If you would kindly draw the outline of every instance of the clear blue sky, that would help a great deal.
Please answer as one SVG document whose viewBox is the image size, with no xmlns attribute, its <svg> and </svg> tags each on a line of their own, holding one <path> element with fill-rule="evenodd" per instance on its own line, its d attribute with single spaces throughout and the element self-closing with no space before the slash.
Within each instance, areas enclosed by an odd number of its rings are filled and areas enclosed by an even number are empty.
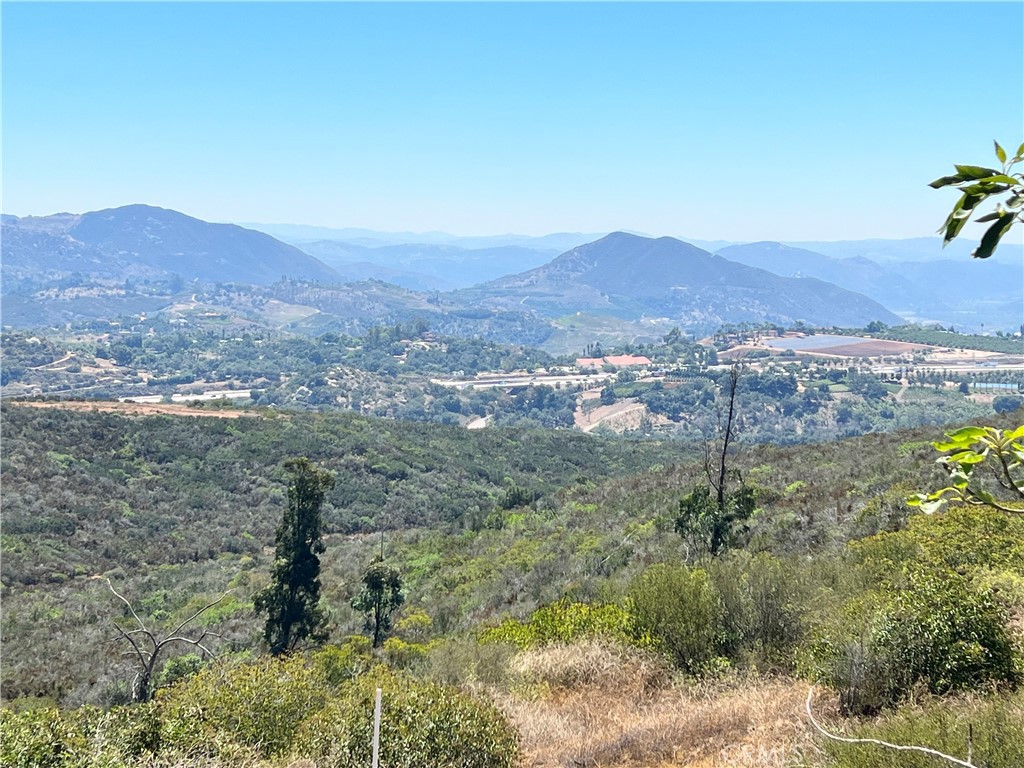
<svg viewBox="0 0 1024 768">
<path fill-rule="evenodd" d="M 627 230 L 710 239 L 850 239 L 931 235 L 954 200 L 954 193 L 925 187 L 955 162 L 993 163 L 992 138 L 1013 151 L 1024 137 L 1024 3 L 453 3 L 150 3 L 2 3 L 3 210 L 18 215 L 79 212 L 143 201 L 215 221 L 281 222 L 472 234 Z"/>
</svg>

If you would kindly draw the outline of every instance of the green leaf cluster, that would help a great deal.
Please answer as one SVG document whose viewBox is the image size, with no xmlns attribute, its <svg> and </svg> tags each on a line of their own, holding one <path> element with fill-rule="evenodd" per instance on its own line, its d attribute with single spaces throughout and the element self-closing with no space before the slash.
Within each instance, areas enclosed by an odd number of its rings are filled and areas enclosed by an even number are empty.
<svg viewBox="0 0 1024 768">
<path fill-rule="evenodd" d="M 720 501 L 712 497 L 710 487 L 706 484 L 697 486 L 679 502 L 679 512 L 674 525 L 676 532 L 689 539 L 698 551 L 717 556 L 736 543 L 744 528 L 745 523 L 755 511 L 757 492 L 755 488 L 744 484 L 734 490 L 723 494 Z"/>
<path fill-rule="evenodd" d="M 948 433 L 946 441 L 932 443 L 934 448 L 945 453 L 937 461 L 948 473 L 949 485 L 928 494 L 914 494 L 907 503 L 927 513 L 933 513 L 945 507 L 951 500 L 971 505 L 988 505 L 1009 513 L 1024 513 L 1024 426 L 1005 431 L 994 427 L 969 426 Z M 977 469 L 984 465 L 990 469 L 994 483 L 986 484 Z"/>
<path fill-rule="evenodd" d="M 222 663 L 167 691 L 160 699 L 165 749 L 173 753 L 236 757 L 249 752 L 266 758 L 286 756 L 303 757 L 334 766 L 361 766 L 369 764 L 374 691 L 378 686 L 383 689 L 382 756 L 385 765 L 486 766 L 512 765 L 518 753 L 514 734 L 502 716 L 493 707 L 454 689 L 426 682 L 379 667 L 365 674 L 346 679 L 324 674 L 337 668 L 338 653 L 327 659 L 325 648 L 308 661 L 296 656 L 240 664 Z"/>
<path fill-rule="evenodd" d="M 518 762 L 518 747 L 515 733 L 496 707 L 456 689 L 419 680 L 381 667 L 356 677 L 336 676 L 345 649 L 331 655 L 326 648 L 308 660 L 296 655 L 283 658 L 265 657 L 253 662 L 217 661 L 160 693 L 156 702 L 104 711 L 92 708 L 64 711 L 54 709 L 0 710 L 0 764 L 8 768 L 121 768 L 157 764 L 253 764 L 258 760 L 305 759 L 340 768 L 369 766 L 375 689 L 383 689 L 382 764 L 396 768 L 428 765 L 443 768 L 510 768 Z"/>
<path fill-rule="evenodd" d="M 362 589 L 352 601 L 352 608 L 366 615 L 365 628 L 371 632 L 373 648 L 378 648 L 383 644 L 385 636 L 390 632 L 392 624 L 392 615 L 404 602 L 403 581 L 397 568 L 387 564 L 381 557 L 376 557 L 365 570 L 362 577 L 363 585 Z"/>
<path fill-rule="evenodd" d="M 718 636 L 723 610 L 714 586 L 705 570 L 676 565 L 657 564 L 639 576 L 629 591 L 630 608 L 634 636 L 670 658 L 677 667 L 690 674 L 699 674 L 708 670 L 718 656 Z"/>
<path fill-rule="evenodd" d="M 1024 215 L 1021 210 L 1024 205 L 1024 174 L 1012 172 L 1013 167 L 1024 161 L 1024 143 L 1019 147 L 1014 157 L 1007 159 L 1007 152 L 995 141 L 995 154 L 1002 165 L 1000 169 L 968 165 L 954 165 L 957 173 L 934 180 L 929 186 L 936 189 L 951 186 L 959 190 L 962 194 L 939 231 L 943 236 L 943 244 L 947 244 L 957 237 L 971 217 L 989 198 L 1006 197 L 997 202 L 995 210 L 975 219 L 980 223 L 990 223 L 977 248 L 972 255 L 976 258 L 987 258 L 991 256 L 1002 238 L 1014 224 L 1024 221 Z"/>
<path fill-rule="evenodd" d="M 299 728 L 296 735 L 296 751 L 320 764 L 346 768 L 363 768 L 371 763 L 372 723 L 375 690 L 379 687 L 383 692 L 380 765 L 394 768 L 421 768 L 426 765 L 441 768 L 511 768 L 519 764 L 518 736 L 496 707 L 450 687 L 419 681 L 406 675 L 379 667 L 349 685 Z"/>
<path fill-rule="evenodd" d="M 197 674 L 158 694 L 162 739 L 166 748 L 184 753 L 228 757 L 249 753 L 269 757 L 286 754 L 291 750 L 297 726 L 326 704 L 329 692 L 316 668 L 300 656 L 265 657 L 249 663 L 234 663 L 230 660 L 220 661 L 203 668 Z"/>
<path fill-rule="evenodd" d="M 907 569 L 898 588 L 892 585 L 857 593 L 819 629 L 809 651 L 807 673 L 839 691 L 842 711 L 857 714 L 874 713 L 900 702 L 919 686 L 936 695 L 1001 685 L 1011 687 L 1020 680 L 1021 672 L 1004 608 L 995 599 L 991 591 L 973 587 L 968 579 L 953 572 L 916 566 Z"/>
</svg>

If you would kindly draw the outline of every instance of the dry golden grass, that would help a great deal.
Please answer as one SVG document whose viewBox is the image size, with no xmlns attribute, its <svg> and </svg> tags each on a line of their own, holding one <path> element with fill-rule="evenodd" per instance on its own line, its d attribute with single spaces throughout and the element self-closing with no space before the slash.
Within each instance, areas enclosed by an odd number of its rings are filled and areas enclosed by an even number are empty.
<svg viewBox="0 0 1024 768">
<path fill-rule="evenodd" d="M 512 678 L 528 686 L 539 686 L 543 688 L 572 690 L 582 688 L 607 690 L 622 695 L 640 696 L 666 687 L 671 679 L 671 670 L 663 659 L 635 648 L 595 639 L 587 639 L 571 645 L 554 645 L 524 651 L 515 655 L 509 662 Z"/>
<path fill-rule="evenodd" d="M 779 768 L 804 764 L 801 757 L 813 751 L 811 733 L 801 714 L 807 684 L 786 680 L 746 680 L 707 686 L 672 685 L 661 662 L 634 651 L 590 642 L 581 645 L 528 651 L 515 659 L 513 668 L 526 685 L 524 689 L 495 697 L 521 735 L 525 766 L 532 768 L 640 768 L 726 768 Z"/>
</svg>

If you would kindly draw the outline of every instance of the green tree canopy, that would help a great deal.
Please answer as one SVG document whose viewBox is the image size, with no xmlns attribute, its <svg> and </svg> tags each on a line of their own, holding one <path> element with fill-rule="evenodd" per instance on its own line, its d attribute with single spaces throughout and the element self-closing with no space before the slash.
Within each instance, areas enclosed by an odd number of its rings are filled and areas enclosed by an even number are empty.
<svg viewBox="0 0 1024 768">
<path fill-rule="evenodd" d="M 318 643 L 326 640 L 326 615 L 320 603 L 320 561 L 318 555 L 323 552 L 321 507 L 326 493 L 334 484 L 334 475 L 317 467 L 305 457 L 288 461 L 285 465 L 292 477 L 288 490 L 288 505 L 276 533 L 276 553 L 271 584 L 256 596 L 254 602 L 257 611 L 268 613 L 264 636 L 273 654 L 277 655 L 291 651 L 305 643 Z"/>
<path fill-rule="evenodd" d="M 404 603 L 403 584 L 402 579 L 397 569 L 385 563 L 382 556 L 377 556 L 363 573 L 363 589 L 352 601 L 353 608 L 366 614 L 366 627 L 372 634 L 374 648 L 380 647 L 391 627 L 391 613 Z"/>
</svg>

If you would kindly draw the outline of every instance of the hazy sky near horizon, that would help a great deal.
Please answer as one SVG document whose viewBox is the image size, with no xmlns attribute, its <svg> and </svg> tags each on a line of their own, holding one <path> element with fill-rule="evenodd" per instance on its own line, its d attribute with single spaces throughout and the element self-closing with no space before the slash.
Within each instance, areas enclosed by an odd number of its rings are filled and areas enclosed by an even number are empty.
<svg viewBox="0 0 1024 768">
<path fill-rule="evenodd" d="M 933 235 L 955 198 L 954 192 L 929 190 L 926 182 L 951 171 L 952 163 L 993 164 L 992 139 L 1013 152 L 1024 137 L 1024 4 L 1018 2 L 700 3 L 19 3 L 2 3 L 3 211 L 18 215 L 81 212 L 138 202 L 167 207 L 211 221 L 287 223 L 471 234 L 632 231 L 724 240 L 829 240 Z"/>
</svg>

